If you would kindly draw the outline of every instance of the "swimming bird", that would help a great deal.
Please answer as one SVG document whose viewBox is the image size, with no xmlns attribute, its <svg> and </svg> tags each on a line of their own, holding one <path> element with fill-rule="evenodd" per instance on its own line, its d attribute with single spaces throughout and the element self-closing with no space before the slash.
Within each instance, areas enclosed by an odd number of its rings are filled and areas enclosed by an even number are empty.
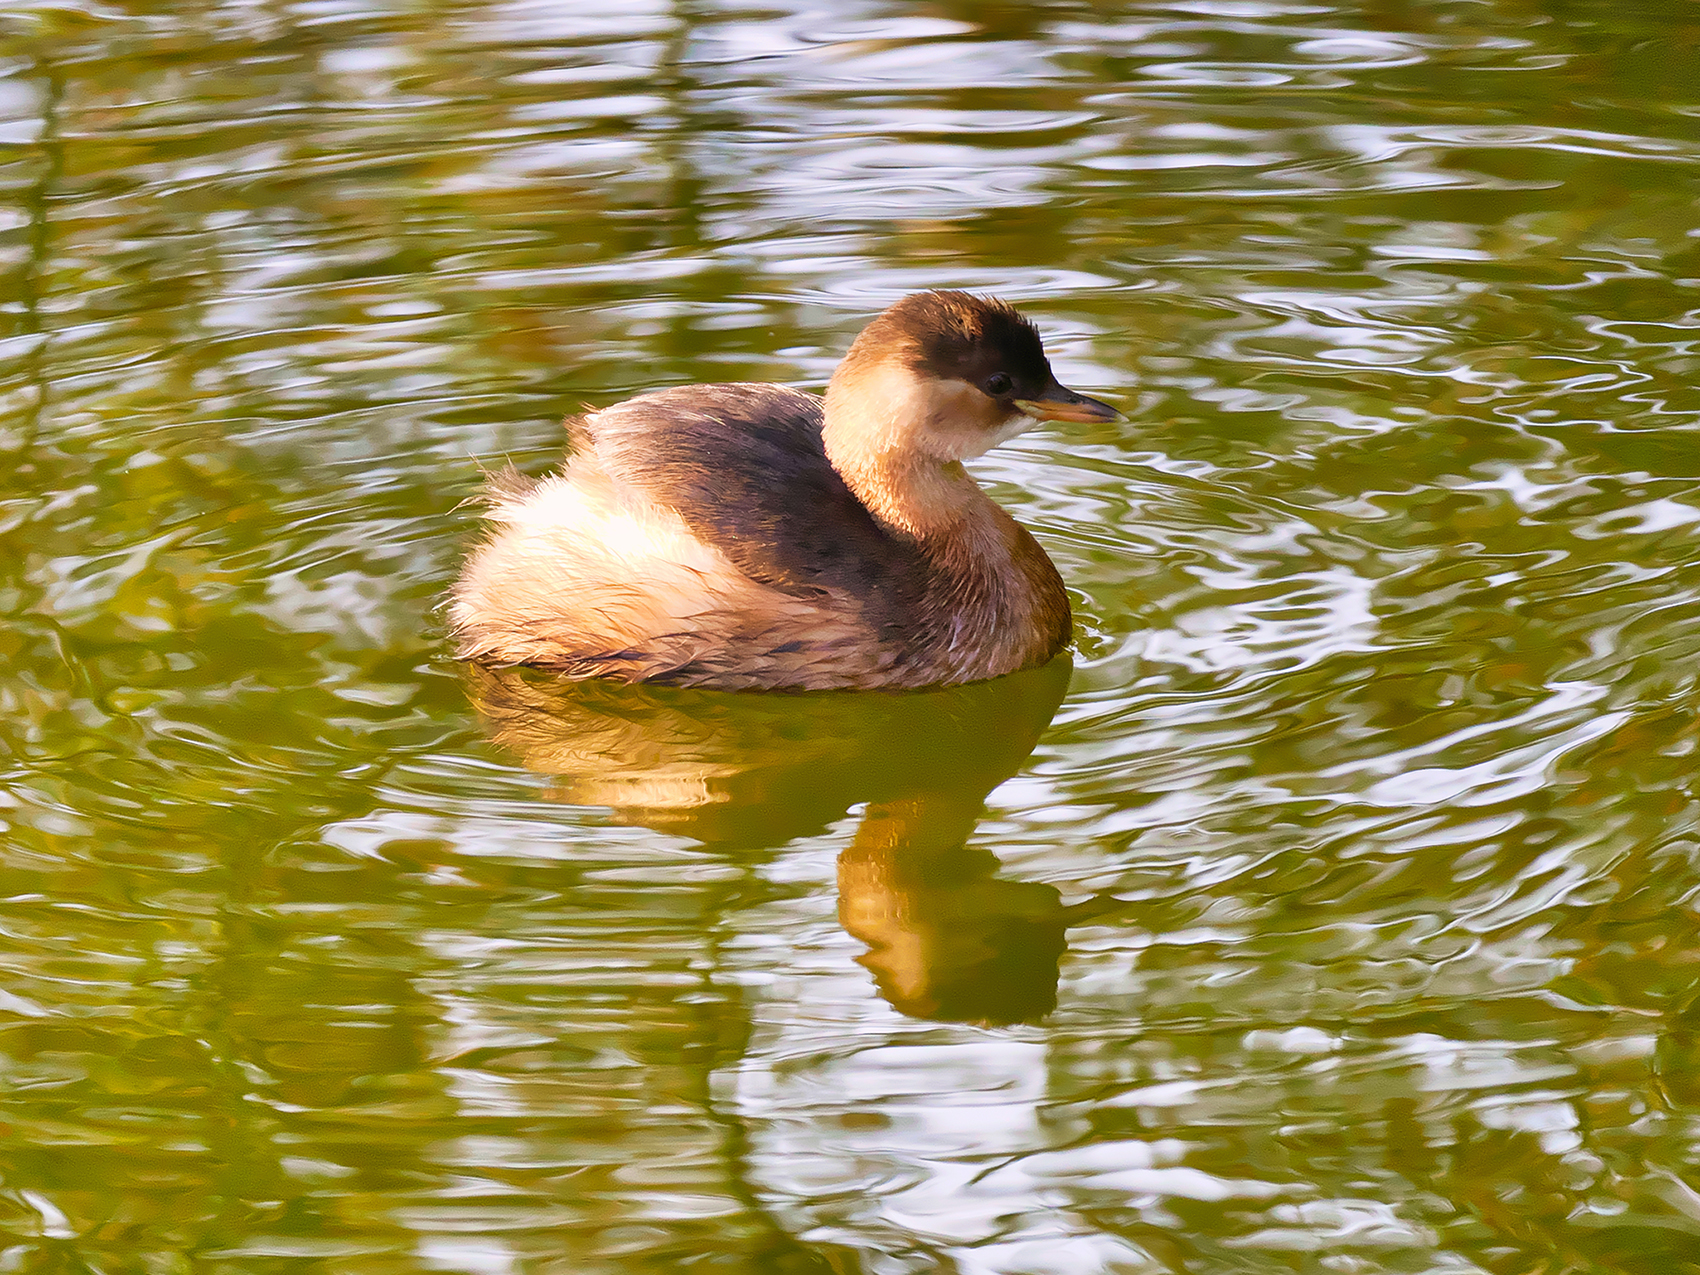
<svg viewBox="0 0 1700 1275">
<path fill-rule="evenodd" d="M 956 290 L 907 295 L 873 319 L 854 341 L 821 397 L 770 384 L 691 385 L 647 393 L 568 422 L 570 454 L 563 472 L 535 483 L 511 469 L 492 478 L 488 495 L 494 532 L 468 560 L 450 598 L 449 619 L 459 658 L 491 664 L 540 666 L 572 676 L 729 689 L 917 688 L 985 679 L 1049 661 L 1071 639 L 1071 609 L 1060 576 L 1036 540 L 975 484 L 962 465 L 1038 421 L 1118 420 L 1116 409 L 1058 384 L 1033 325 L 1008 304 Z"/>
</svg>

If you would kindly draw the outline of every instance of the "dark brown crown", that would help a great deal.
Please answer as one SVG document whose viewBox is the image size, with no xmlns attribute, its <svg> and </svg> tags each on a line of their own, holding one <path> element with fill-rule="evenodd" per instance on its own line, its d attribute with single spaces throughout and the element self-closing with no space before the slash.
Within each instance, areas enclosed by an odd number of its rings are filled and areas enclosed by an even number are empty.
<svg viewBox="0 0 1700 1275">
<path fill-rule="evenodd" d="M 1050 382 L 1051 373 L 1038 332 L 1026 318 L 1006 303 L 956 290 L 920 292 L 901 299 L 876 317 L 853 343 L 849 358 L 864 363 L 898 358 L 919 374 L 942 379 L 962 379 L 978 385 L 994 374 L 1005 373 L 1020 387 L 1031 386 L 1034 393 Z"/>
</svg>

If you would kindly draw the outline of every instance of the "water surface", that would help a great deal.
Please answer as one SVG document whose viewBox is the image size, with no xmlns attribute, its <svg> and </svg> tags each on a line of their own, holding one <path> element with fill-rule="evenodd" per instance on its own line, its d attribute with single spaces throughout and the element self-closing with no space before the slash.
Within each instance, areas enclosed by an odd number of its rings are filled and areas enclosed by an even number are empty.
<svg viewBox="0 0 1700 1275">
<path fill-rule="evenodd" d="M 1011 1274 L 1700 1273 L 1700 841 L 1695 792 L 1700 731 L 1700 17 L 1690 4 L 1585 0 L 1110 0 L 1097 4 L 576 5 L 466 0 L 23 0 L 0 14 L 0 1270 L 521 1275 L 694 1270 Z M 818 388 L 870 312 L 928 285 L 997 291 L 1040 322 L 1063 380 L 1124 404 L 1128 423 L 1035 431 L 981 462 L 980 478 L 1041 537 L 1072 586 L 1080 633 L 1072 664 L 934 696 L 761 697 L 571 688 L 525 674 L 473 675 L 447 660 L 437 603 L 472 535 L 480 463 L 549 467 L 563 414 L 668 383 L 755 378 Z"/>
</svg>

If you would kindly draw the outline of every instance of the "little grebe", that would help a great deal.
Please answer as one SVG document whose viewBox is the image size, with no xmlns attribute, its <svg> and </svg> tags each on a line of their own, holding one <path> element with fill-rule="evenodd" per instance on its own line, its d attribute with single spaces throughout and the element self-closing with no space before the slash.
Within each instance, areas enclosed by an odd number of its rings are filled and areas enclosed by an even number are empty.
<svg viewBox="0 0 1700 1275">
<path fill-rule="evenodd" d="M 984 494 L 961 465 L 1038 420 L 1108 421 L 1116 410 L 1058 384 L 1034 327 L 1008 304 L 951 290 L 907 296 L 874 319 L 858 337 L 821 398 L 764 384 L 697 385 L 652 392 L 570 422 L 572 450 L 563 474 L 535 483 L 510 470 L 491 481 L 491 517 L 499 529 L 468 561 L 453 591 L 450 615 L 461 659 L 540 666 L 575 676 L 731 689 L 921 687 L 973 681 L 1044 663 L 1071 637 L 1070 607 L 1058 572 L 1033 537 Z"/>
</svg>

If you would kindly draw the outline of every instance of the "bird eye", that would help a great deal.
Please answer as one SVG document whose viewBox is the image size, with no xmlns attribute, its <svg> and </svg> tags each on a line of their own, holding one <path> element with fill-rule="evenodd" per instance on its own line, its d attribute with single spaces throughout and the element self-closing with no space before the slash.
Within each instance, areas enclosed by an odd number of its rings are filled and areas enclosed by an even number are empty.
<svg viewBox="0 0 1700 1275">
<path fill-rule="evenodd" d="M 1012 381 L 1009 376 L 1000 372 L 992 375 L 984 383 L 984 388 L 987 393 L 995 397 L 1006 393 L 1012 388 Z"/>
</svg>

